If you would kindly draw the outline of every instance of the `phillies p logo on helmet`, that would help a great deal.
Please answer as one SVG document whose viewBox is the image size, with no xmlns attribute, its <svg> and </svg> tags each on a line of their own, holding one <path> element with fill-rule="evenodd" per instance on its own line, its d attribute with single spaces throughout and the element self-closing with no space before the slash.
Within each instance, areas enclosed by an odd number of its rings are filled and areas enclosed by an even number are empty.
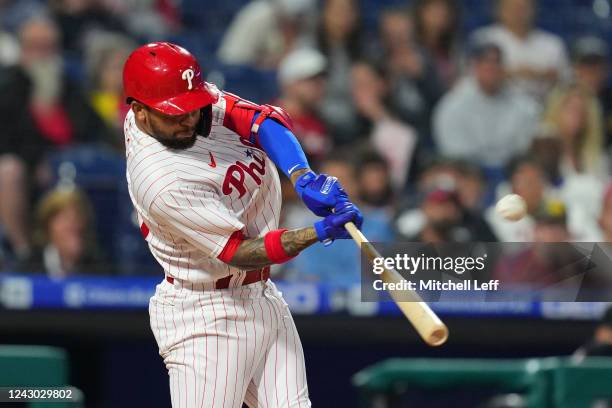
<svg viewBox="0 0 612 408">
<path fill-rule="evenodd" d="M 182 74 L 182 79 L 187 80 L 188 82 L 188 90 L 191 90 L 192 88 L 192 80 L 194 76 L 194 71 L 191 69 L 186 69 Z"/>
</svg>

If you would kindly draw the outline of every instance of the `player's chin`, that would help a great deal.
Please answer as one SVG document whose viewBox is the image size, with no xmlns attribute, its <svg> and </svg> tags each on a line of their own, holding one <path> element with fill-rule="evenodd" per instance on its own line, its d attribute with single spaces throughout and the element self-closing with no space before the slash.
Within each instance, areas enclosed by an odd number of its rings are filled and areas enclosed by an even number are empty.
<svg viewBox="0 0 612 408">
<path fill-rule="evenodd" d="M 196 134 L 195 129 L 189 129 L 187 130 L 175 132 L 173 136 L 174 136 L 175 139 L 183 140 L 188 139 L 195 138 Z"/>
<path fill-rule="evenodd" d="M 191 131 L 187 132 L 178 132 L 174 134 L 171 138 L 157 139 L 167 147 L 175 149 L 186 149 L 192 147 L 195 143 L 197 135 L 196 135 L 195 131 Z"/>
</svg>

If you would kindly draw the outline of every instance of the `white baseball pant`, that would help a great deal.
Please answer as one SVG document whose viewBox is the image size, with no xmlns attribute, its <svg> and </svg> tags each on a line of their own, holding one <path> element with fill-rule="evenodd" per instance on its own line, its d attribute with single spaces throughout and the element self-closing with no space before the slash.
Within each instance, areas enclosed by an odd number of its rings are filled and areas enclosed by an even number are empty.
<svg viewBox="0 0 612 408">
<path fill-rule="evenodd" d="M 172 408 L 240 408 L 244 402 L 251 408 L 311 407 L 307 386 L 303 350 L 294 322 L 287 305 L 273 283 L 268 281 L 225 289 L 214 289 L 211 284 L 194 284 L 187 282 L 171 284 L 164 279 L 156 288 L 155 295 L 151 298 L 149 308 L 151 326 L 169 375 Z"/>
</svg>

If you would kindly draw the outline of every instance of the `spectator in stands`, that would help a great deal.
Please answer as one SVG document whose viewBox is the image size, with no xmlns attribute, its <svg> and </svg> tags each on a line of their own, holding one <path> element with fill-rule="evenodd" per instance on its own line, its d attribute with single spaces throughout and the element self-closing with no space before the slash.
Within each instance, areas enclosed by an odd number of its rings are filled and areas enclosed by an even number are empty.
<svg viewBox="0 0 612 408">
<path fill-rule="evenodd" d="M 19 47 L 17 42 L 13 35 L 1 29 L 0 25 L 0 67 L 8 66 L 13 65 L 18 62 L 19 54 Z"/>
<path fill-rule="evenodd" d="M 89 101 L 93 109 L 105 124 L 108 131 L 105 139 L 119 151 L 123 151 L 125 146 L 123 132 L 123 122 L 130 106 L 125 103 L 122 80 L 123 65 L 129 54 L 136 47 L 128 37 L 114 33 L 100 33 L 89 43 L 85 56 L 86 60 L 87 80 L 89 95 Z"/>
<path fill-rule="evenodd" d="M 440 157 L 432 157 L 419 175 L 416 185 L 416 193 L 418 194 L 439 188 L 451 190 L 456 190 L 460 202 L 463 208 L 468 211 L 474 213 L 480 212 L 482 209 L 486 185 L 486 181 L 483 173 L 477 165 L 468 161 L 462 160 L 453 160 Z M 420 201 L 407 204 L 414 206 L 420 204 Z"/>
<path fill-rule="evenodd" d="M 461 216 L 461 208 L 455 191 L 449 190 L 437 189 L 427 194 L 421 206 L 421 212 L 424 217 L 424 222 L 422 227 L 416 236 L 410 238 L 409 241 L 416 241 L 432 243 L 449 242 L 454 240 L 453 233 L 455 229 L 459 224 Z M 459 241 L 468 240 L 467 235 Z M 457 232 L 463 232 L 462 229 Z"/>
<path fill-rule="evenodd" d="M 567 227 L 567 208 L 562 201 L 555 199 L 545 199 L 542 203 L 534 215 L 535 223 L 534 238 L 534 242 L 543 243 L 552 243 L 569 242 L 571 239 L 571 234 Z"/>
<path fill-rule="evenodd" d="M 37 0 L 0 0 L 0 26 L 2 27 L 11 33 L 16 33 L 24 23 L 34 17 L 46 15 L 48 12 L 47 3 Z"/>
<path fill-rule="evenodd" d="M 314 4 L 313 0 L 256 0 L 248 4 L 239 11 L 225 33 L 217 53 L 219 60 L 226 64 L 248 65 L 266 68 L 276 68 L 283 57 L 300 43 L 307 32 L 309 23 L 308 17 L 313 9 Z"/>
<path fill-rule="evenodd" d="M 53 22 L 44 18 L 35 18 L 25 23 L 19 34 L 21 53 L 19 65 L 6 70 L 4 74 L 7 79 L 0 88 L 0 115 L 5 126 L 3 139 L 5 143 L 0 150 L 18 154 L 30 164 L 35 164 L 47 149 L 67 146 L 77 142 L 96 141 L 101 123 L 85 101 L 79 88 L 65 78 L 57 28 Z"/>
<path fill-rule="evenodd" d="M 456 0 L 417 0 L 413 6 L 413 12 L 416 28 L 416 37 L 420 46 L 424 48 L 428 56 L 434 63 L 435 71 L 445 89 L 449 89 L 458 77 L 460 72 L 460 64 L 461 42 L 459 37 L 461 30 L 460 24 L 461 20 L 460 6 Z"/>
<path fill-rule="evenodd" d="M 39 272 L 43 271 L 51 277 L 60 279 L 76 274 L 97 272 L 112 273 L 112 267 L 105 263 L 96 245 L 93 230 L 94 230 L 91 205 L 84 194 L 76 190 L 54 190 L 44 196 L 38 205 L 36 210 L 37 224 L 35 235 L 36 248 L 31 257 L 19 267 L 22 271 Z"/>
<path fill-rule="evenodd" d="M 559 81 L 569 78 L 569 65 L 565 48 L 561 38 L 551 33 L 538 29 L 534 26 L 535 14 L 535 0 L 497 0 L 496 11 L 497 23 L 477 30 L 474 35 L 475 39 L 495 42 L 503 51 L 506 68 L 515 85 L 541 103 L 550 89 Z"/>
<path fill-rule="evenodd" d="M 62 49 L 66 52 L 79 56 L 87 50 L 88 42 L 91 34 L 95 35 L 96 31 L 102 30 L 109 31 L 123 31 L 123 26 L 120 19 L 111 12 L 103 1 L 93 0 L 49 0 L 51 11 L 60 31 L 60 37 L 62 44 Z"/>
<path fill-rule="evenodd" d="M 390 9 L 382 13 L 380 20 L 380 44 L 376 44 L 375 51 L 370 54 L 384 65 L 389 89 L 389 101 L 398 118 L 414 127 L 418 133 L 422 145 L 431 148 L 433 143 L 431 139 L 431 113 L 435 104 L 443 92 L 441 83 L 430 60 L 417 45 L 414 38 L 413 23 L 410 15 L 404 9 Z"/>
<path fill-rule="evenodd" d="M 564 293 L 555 292 L 551 300 L 563 300 L 574 301 L 580 289 L 594 287 L 593 285 L 601 284 L 603 275 L 591 273 L 594 266 L 582 250 L 570 243 L 574 238 L 569 230 L 567 208 L 561 200 L 550 199 L 544 201 L 534 215 L 535 223 L 533 244 L 527 248 L 518 252 L 514 251 L 501 258 L 493 273 L 493 278 L 501 281 L 503 286 L 507 284 L 528 285 L 532 289 L 541 289 L 554 285 L 557 290 L 562 288 L 570 290 Z"/>
<path fill-rule="evenodd" d="M 509 191 L 500 188 L 502 195 L 509 193 L 517 194 L 523 198 L 527 205 L 527 215 L 520 220 L 512 222 L 504 219 L 495 211 L 495 206 L 493 205 L 486 210 L 485 217 L 487 221 L 500 241 L 505 242 L 528 242 L 533 241 L 534 235 L 535 222 L 533 217 L 543 204 L 545 197 L 547 184 L 545 174 L 536 158 L 531 156 L 522 156 L 513 160 L 508 167 L 507 173 L 509 177 Z"/>
<path fill-rule="evenodd" d="M 420 170 L 412 182 L 408 183 L 403 195 L 399 196 L 398 207 L 402 209 L 415 209 L 415 213 L 419 216 L 411 220 L 410 211 L 404 211 L 398 222 L 398 227 L 404 235 L 409 236 L 416 234 L 415 228 L 420 228 L 420 223 L 414 221 L 422 218 L 418 210 L 426 193 L 438 189 L 456 191 L 462 206 L 472 212 L 477 212 L 486 186 L 482 173 L 476 165 L 463 160 L 451 159 L 440 156 L 432 155 L 422 161 Z M 405 221 L 406 225 L 402 226 Z"/>
<path fill-rule="evenodd" d="M 355 167 L 355 176 L 358 192 L 357 196 L 361 211 L 368 216 L 368 220 L 367 233 L 384 241 L 391 241 L 396 237 L 393 228 L 393 219 L 395 207 L 395 194 L 392 186 L 389 167 L 387 162 L 381 155 L 370 149 L 365 149 L 359 155 Z"/>
<path fill-rule="evenodd" d="M 415 241 L 432 243 L 453 242 L 496 242 L 495 237 L 486 223 L 477 215 L 464 210 L 455 188 L 437 188 L 426 193 L 419 209 L 410 211 L 416 211 L 413 215 L 420 214 L 420 220 L 413 225 L 415 233 L 411 236 L 404 236 L 409 241 Z M 407 230 L 400 231 L 405 235 Z"/>
<path fill-rule="evenodd" d="M 608 148 L 612 147 L 612 88 L 609 84 L 609 48 L 605 41 L 597 37 L 586 36 L 588 37 L 582 37 L 576 41 L 573 51 L 574 73 L 575 81 L 581 86 L 598 96 L 602 111 L 604 122 L 605 141 L 604 144 Z"/>
<path fill-rule="evenodd" d="M 568 206 L 568 226 L 575 240 L 586 242 L 599 241 L 599 228 L 597 224 L 597 218 L 599 214 L 601 198 L 608 178 L 603 175 L 599 176 L 586 172 L 578 173 L 566 170 L 562 164 L 565 160 L 563 141 L 552 128 L 543 127 L 542 131 L 534 140 L 530 150 L 544 172 L 552 192 Z"/>
<path fill-rule="evenodd" d="M 396 119 L 389 106 L 389 87 L 381 68 L 371 63 L 359 62 L 354 65 L 351 72 L 352 86 L 352 100 L 359 114 L 366 123 L 366 128 L 369 128 L 369 142 L 374 148 L 388 163 L 393 187 L 397 191 L 402 191 L 405 185 L 407 175 L 417 144 L 417 135 L 413 128 Z"/>
<path fill-rule="evenodd" d="M 457 187 L 457 193 L 461 204 L 464 209 L 472 213 L 477 213 L 482 211 L 483 202 L 485 193 L 486 181 L 482 172 L 478 166 L 467 161 L 460 160 L 453 164 L 456 171 L 455 180 Z"/>
<path fill-rule="evenodd" d="M 388 163 L 381 155 L 371 150 L 365 150 L 359 156 L 355 171 L 358 188 L 358 199 L 362 206 L 367 206 L 371 208 L 378 208 L 390 210 L 393 204 L 394 195 Z"/>
<path fill-rule="evenodd" d="M 534 102 L 524 95 L 515 92 L 506 84 L 501 48 L 491 43 L 476 43 L 471 51 L 471 73 L 442 98 L 434 113 L 434 136 L 440 153 L 447 157 L 464 159 L 485 167 L 497 168 L 505 166 L 514 156 L 524 153 L 528 148 L 537 126 L 538 110 Z"/>
<path fill-rule="evenodd" d="M 0 84 L 0 121 L 3 125 L 0 149 L 0 221 L 16 255 L 20 257 L 27 255 L 29 248 L 26 217 L 30 185 L 28 179 L 38 167 L 44 155 L 54 149 L 69 146 L 79 142 L 94 141 L 98 139 L 98 133 L 103 126 L 75 87 L 63 78 L 61 51 L 59 47 L 59 34 L 54 23 L 43 17 L 36 17 L 24 23 L 19 32 L 21 53 L 18 65 L 2 69 L 0 76 L 4 79 Z"/>
<path fill-rule="evenodd" d="M 605 189 L 600 212 L 598 222 L 601 232 L 600 240 L 607 243 L 612 243 L 612 184 L 608 184 Z"/>
<path fill-rule="evenodd" d="M 328 58 L 328 80 L 326 96 L 321 107 L 321 113 L 337 145 L 353 143 L 362 131 L 355 107 L 351 103 L 351 79 L 349 74 L 351 65 L 363 55 L 362 32 L 359 7 L 359 2 L 355 0 L 324 0 L 315 39 L 317 48 Z"/>
<path fill-rule="evenodd" d="M 457 160 L 448 159 L 440 156 L 433 156 L 428 162 L 416 181 L 416 190 L 421 193 L 433 190 L 438 188 L 449 189 L 455 189 L 457 186 L 457 171 L 456 166 Z M 420 201 L 416 203 L 416 205 L 420 204 Z"/>
<path fill-rule="evenodd" d="M 560 139 L 556 135 L 547 125 L 542 124 L 534 137 L 528 154 L 532 156 L 538 163 L 542 169 L 548 182 L 553 186 L 559 186 L 563 181 L 560 172 L 560 160 L 562 148 Z"/>
<path fill-rule="evenodd" d="M 181 7 L 184 7 L 184 1 L 166 0 L 142 0 L 136 1 L 114 0 L 95 0 L 104 4 L 104 9 L 112 13 L 115 18 L 120 21 L 130 35 L 141 40 L 143 43 L 167 39 L 171 35 L 175 33 L 181 29 Z"/>
<path fill-rule="evenodd" d="M 589 260 L 591 264 L 588 273 L 591 280 L 596 280 L 601 283 L 599 289 L 603 291 L 596 293 L 597 298 L 592 297 L 590 300 L 600 300 L 607 301 L 612 295 L 612 278 L 611 265 L 612 267 L 612 184 L 608 183 L 603 190 L 597 204 L 597 210 L 595 231 L 584 238 L 579 236 L 578 242 L 594 242 L 593 246 L 590 251 L 590 256 Z M 592 201 L 596 200 L 593 196 Z M 587 223 L 592 220 L 586 220 Z"/>
<path fill-rule="evenodd" d="M 285 109 L 291 115 L 294 131 L 310 160 L 319 161 L 325 158 L 332 147 L 333 143 L 321 118 L 318 111 L 319 105 L 325 95 L 326 75 L 326 58 L 317 50 L 310 48 L 300 48 L 293 51 L 284 58 L 279 67 L 278 78 L 282 92 L 277 104 Z"/>
<path fill-rule="evenodd" d="M 555 90 L 548 100 L 544 116 L 544 122 L 560 141 L 561 148 L 560 167 L 560 173 L 564 178 L 577 174 L 587 174 L 598 177 L 606 178 L 608 174 L 608 164 L 603 152 L 603 130 L 601 112 L 597 99 L 588 90 L 576 85 L 573 85 Z"/>
<path fill-rule="evenodd" d="M 510 164 L 507 172 L 509 177 L 511 192 L 520 196 L 525 200 L 527 210 L 527 214 L 533 216 L 541 207 L 545 198 L 547 186 L 547 182 L 544 171 L 535 157 L 529 156 L 523 156 L 517 158 Z M 532 237 L 523 237 L 527 239 Z"/>
</svg>

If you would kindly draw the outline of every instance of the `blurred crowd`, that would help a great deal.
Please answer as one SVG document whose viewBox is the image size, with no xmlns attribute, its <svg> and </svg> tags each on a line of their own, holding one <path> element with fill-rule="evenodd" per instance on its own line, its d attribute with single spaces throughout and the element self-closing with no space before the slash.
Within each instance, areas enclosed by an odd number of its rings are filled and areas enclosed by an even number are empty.
<svg viewBox="0 0 612 408">
<path fill-rule="evenodd" d="M 94 166 L 98 172 L 118 177 L 79 177 L 95 163 L 123 162 L 123 122 L 127 109 L 122 93 L 122 65 L 130 51 L 139 44 L 158 39 L 176 41 L 198 54 L 209 80 L 240 96 L 242 89 L 224 81 L 224 72 L 245 72 L 241 81 L 267 97 L 254 102 L 280 105 L 292 116 L 295 131 L 314 169 L 337 176 L 365 214 L 364 231 L 371 241 L 486 242 L 612 242 L 612 189 L 611 185 L 612 111 L 609 46 L 604 36 L 585 31 L 565 38 L 539 27 L 537 0 L 499 0 L 487 2 L 488 21 L 466 30 L 467 0 L 387 0 L 374 16 L 364 12 L 362 0 L 273 0 L 231 1 L 237 8 L 222 21 L 214 22 L 224 30 L 211 49 L 201 30 L 195 30 L 192 0 L 0 0 L 0 211 L 0 262 L 4 270 L 37 270 L 59 278 L 76 272 L 132 274 L 160 272 L 150 258 L 134 258 L 144 248 L 131 212 L 121 217 L 131 205 L 124 191 L 121 172 Z M 359 256 L 353 242 L 335 242 L 331 247 L 313 246 L 277 272 L 286 278 L 342 284 L 359 282 Z M 288 228 L 306 225 L 313 218 L 297 200 L 289 181 L 283 180 L 284 207 L 281 225 Z M 529 215 L 515 223 L 502 220 L 492 208 L 497 199 L 511 191 L 525 198 Z M 259 83 L 249 73 L 273 73 L 273 83 Z M 118 198 L 108 215 L 109 191 Z M 112 223 L 125 223 L 118 233 Z"/>
</svg>

